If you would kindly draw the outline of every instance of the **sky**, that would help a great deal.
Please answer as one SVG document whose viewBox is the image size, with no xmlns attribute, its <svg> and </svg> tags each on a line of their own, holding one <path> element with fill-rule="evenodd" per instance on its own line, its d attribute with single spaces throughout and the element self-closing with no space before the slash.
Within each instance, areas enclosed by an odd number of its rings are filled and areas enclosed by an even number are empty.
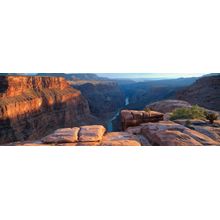
<svg viewBox="0 0 220 220">
<path fill-rule="evenodd" d="M 189 77 L 197 77 L 207 74 L 205 73 L 98 73 L 97 75 L 104 77 L 115 78 L 172 78 Z"/>
</svg>

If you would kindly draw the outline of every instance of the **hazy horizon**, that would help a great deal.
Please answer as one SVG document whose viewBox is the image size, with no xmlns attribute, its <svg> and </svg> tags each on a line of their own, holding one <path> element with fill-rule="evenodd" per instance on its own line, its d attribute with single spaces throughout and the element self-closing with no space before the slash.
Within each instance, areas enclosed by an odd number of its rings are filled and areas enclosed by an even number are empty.
<svg viewBox="0 0 220 220">
<path fill-rule="evenodd" d="M 132 79 L 139 78 L 143 78 L 158 79 L 174 78 L 178 78 L 185 77 L 183 78 L 190 77 L 199 77 L 204 75 L 207 73 L 96 73 L 97 75 L 102 77 L 117 78 L 134 78 Z"/>
<path fill-rule="evenodd" d="M 95 73 L 89 72 L 91 73 L 74 73 L 69 72 L 64 74 L 95 74 L 100 77 L 105 77 L 113 79 L 125 78 L 136 79 L 168 79 L 183 78 L 196 77 L 200 77 L 210 73 Z M 40 73 L 21 73 L 19 74 L 25 75 L 35 75 Z M 47 74 L 54 74 L 52 73 L 44 73 Z M 61 73 L 56 73 L 59 74 L 63 74 Z M 13 74 L 12 72 L 11 74 Z M 20 73 L 16 73 L 18 74 Z"/>
</svg>

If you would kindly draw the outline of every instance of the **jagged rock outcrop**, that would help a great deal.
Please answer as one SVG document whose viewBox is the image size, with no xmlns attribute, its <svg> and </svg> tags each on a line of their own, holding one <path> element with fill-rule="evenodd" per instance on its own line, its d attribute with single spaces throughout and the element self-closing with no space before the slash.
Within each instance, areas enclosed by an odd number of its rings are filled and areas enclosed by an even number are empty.
<svg viewBox="0 0 220 220">
<path fill-rule="evenodd" d="M 71 88 L 65 79 L 60 77 L 46 77 L 14 76 L 0 76 L 0 144 L 20 140 L 36 139 L 45 135 L 58 128 L 67 127 L 71 127 L 75 125 L 88 124 L 94 122 L 94 118 L 90 114 L 89 106 L 87 101 L 78 90 Z"/>
<path fill-rule="evenodd" d="M 151 111 L 147 112 L 143 111 L 129 110 L 122 110 L 121 113 L 121 118 L 122 130 L 126 130 L 128 127 L 137 126 L 141 124 L 141 123 L 152 122 L 157 122 L 161 120 L 163 120 L 163 116 L 164 114 L 159 112 Z"/>
<path fill-rule="evenodd" d="M 198 105 L 206 108 L 211 110 L 220 111 L 220 74 L 215 76 L 202 77 L 199 79 L 192 85 L 183 90 L 179 91 L 176 96 L 178 99 L 185 100 L 192 104 L 198 104 Z"/>
</svg>

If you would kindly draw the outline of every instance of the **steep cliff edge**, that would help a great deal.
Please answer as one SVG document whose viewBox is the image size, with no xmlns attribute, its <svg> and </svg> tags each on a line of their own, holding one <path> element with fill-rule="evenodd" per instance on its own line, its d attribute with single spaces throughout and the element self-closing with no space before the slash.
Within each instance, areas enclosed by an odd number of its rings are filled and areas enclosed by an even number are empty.
<svg viewBox="0 0 220 220">
<path fill-rule="evenodd" d="M 179 99 L 187 101 L 192 104 L 197 104 L 201 106 L 212 110 L 219 111 L 220 111 L 220 75 L 215 75 L 217 76 L 213 76 L 203 77 L 197 80 L 194 84 L 183 90 L 178 92 L 176 96 L 178 100 Z"/>
<path fill-rule="evenodd" d="M 107 117 L 108 119 L 109 114 L 113 113 L 119 109 L 120 108 L 124 106 L 125 102 L 125 98 L 119 87 L 117 83 L 113 81 L 106 81 L 84 80 L 81 80 L 77 81 L 69 81 L 72 87 L 77 89 L 81 91 L 84 97 L 88 100 L 90 109 L 92 114 L 103 119 Z"/>
<path fill-rule="evenodd" d="M 68 127 L 90 123 L 94 119 L 90 114 L 89 106 L 87 101 L 81 94 L 81 92 L 75 89 L 71 88 L 65 79 L 60 77 L 46 77 L 14 76 L 0 76 L 0 144 L 20 140 L 32 140 L 44 136 L 54 130 L 61 127 Z"/>
</svg>

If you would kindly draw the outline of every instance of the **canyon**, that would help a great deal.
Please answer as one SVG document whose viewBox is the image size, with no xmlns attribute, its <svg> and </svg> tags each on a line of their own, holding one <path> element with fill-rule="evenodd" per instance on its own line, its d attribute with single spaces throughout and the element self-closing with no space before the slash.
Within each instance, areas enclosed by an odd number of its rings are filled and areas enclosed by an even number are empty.
<svg viewBox="0 0 220 220">
<path fill-rule="evenodd" d="M 80 91 L 81 91 L 82 94 L 88 101 L 91 113 L 97 117 L 98 117 L 104 120 L 106 119 L 108 120 L 117 110 L 125 105 L 125 97 L 123 93 L 121 91 L 117 83 L 118 82 L 107 80 L 101 80 L 97 81 L 93 80 L 79 80 L 75 81 L 68 81 L 72 87 Z"/>
<path fill-rule="evenodd" d="M 9 145 L 31 146 L 40 145 L 51 146 L 55 145 L 62 146 L 162 146 L 203 146 L 216 145 L 220 146 L 220 120 L 217 120 L 212 124 L 205 120 L 176 120 L 172 121 L 164 117 L 164 116 L 170 112 L 163 113 L 152 111 L 144 112 L 146 111 L 128 110 L 122 110 L 120 113 L 121 119 L 123 123 L 123 129 L 119 132 L 110 132 L 106 131 L 106 128 L 101 125 L 91 125 L 69 128 L 59 129 L 47 136 L 39 140 L 9 143 Z M 171 105 L 169 109 L 175 108 L 177 104 L 178 100 L 170 100 L 169 103 Z"/>
<path fill-rule="evenodd" d="M 0 144 L 7 143 L 28 144 L 27 141 L 31 144 L 35 143 L 46 144 L 42 138 L 47 135 L 54 134 L 52 140 L 57 138 L 63 140 L 63 136 L 68 137 L 74 129 L 75 145 L 115 145 L 120 143 L 120 145 L 170 145 L 167 143 L 178 145 L 192 144 L 199 145 L 218 145 L 219 126 L 218 121 L 214 125 L 210 125 L 207 121 L 199 122 L 191 121 L 191 128 L 187 127 L 186 121 L 169 121 L 169 113 L 176 108 L 181 107 L 189 107 L 193 104 L 198 104 L 209 109 L 218 111 L 219 95 L 219 76 L 212 76 L 159 80 L 148 80 L 139 82 L 128 79 L 109 79 L 105 77 L 100 77 L 95 74 L 75 74 L 53 73 L 47 74 L 41 73 L 34 76 L 23 74 L 1 74 L 0 79 Z M 94 133 L 93 126 L 103 126 L 104 130 L 99 141 L 84 141 L 80 138 L 81 130 L 85 130 L 85 126 L 87 126 L 88 133 Z M 168 136 L 177 140 L 176 142 L 169 142 Z M 143 112 L 145 106 L 150 109 L 150 112 Z M 190 142 L 180 143 L 185 137 Z M 188 137 L 190 133 L 201 132 L 192 136 Z M 70 145 L 73 143 L 58 143 L 62 145 Z M 194 138 L 200 136 L 204 141 Z M 158 130 L 155 134 L 152 130 Z M 209 138 L 214 137 L 213 142 Z M 161 137 L 157 135 L 161 133 Z M 161 130 L 161 127 L 166 128 Z"/>
</svg>

